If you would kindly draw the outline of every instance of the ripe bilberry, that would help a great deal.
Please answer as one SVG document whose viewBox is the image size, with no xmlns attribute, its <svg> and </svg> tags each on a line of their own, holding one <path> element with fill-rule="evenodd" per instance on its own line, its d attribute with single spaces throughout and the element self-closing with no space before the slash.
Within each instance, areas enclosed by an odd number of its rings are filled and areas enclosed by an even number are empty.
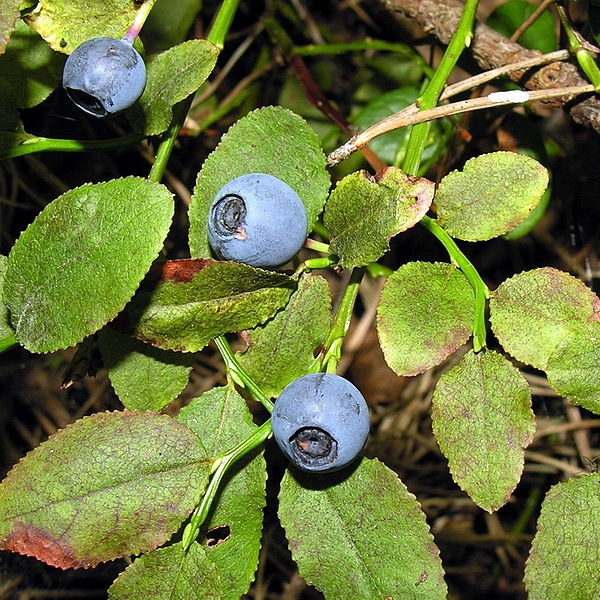
<svg viewBox="0 0 600 600">
<path fill-rule="evenodd" d="M 235 178 L 220 189 L 211 204 L 207 226 L 208 242 L 218 258 L 240 262 L 256 267 L 269 268 L 281 266 L 295 256 L 302 246 L 307 234 L 307 217 L 304 205 L 297 193 L 286 183 L 271 175 L 260 173 L 252 173 Z"/>
<path fill-rule="evenodd" d="M 96 117 L 103 117 L 123 110 L 131 106 L 143 93 L 146 82 L 146 68 L 142 58 L 129 42 L 119 39 L 104 37 L 97 37 L 86 41 L 76 48 L 67 59 L 63 72 L 63 87 L 73 102 L 84 111 Z"/>
<path fill-rule="evenodd" d="M 274 438 L 281 449 L 294 465 L 305 471 L 325 472 L 340 469 L 355 460 L 365 444 L 369 431 L 369 411 L 364 397 L 354 385 L 342 377 L 332 374 L 309 374 L 297 379 L 286 386 L 275 403 L 271 419 Z"/>
</svg>

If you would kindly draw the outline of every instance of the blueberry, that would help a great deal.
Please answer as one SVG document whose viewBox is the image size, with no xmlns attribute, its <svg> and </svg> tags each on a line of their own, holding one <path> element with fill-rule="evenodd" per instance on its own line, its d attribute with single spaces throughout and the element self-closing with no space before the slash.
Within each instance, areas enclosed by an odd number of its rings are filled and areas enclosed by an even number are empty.
<svg viewBox="0 0 600 600">
<path fill-rule="evenodd" d="M 275 403 L 271 419 L 274 437 L 278 445 L 293 464 L 304 471 L 321 472 L 333 471 L 342 468 L 355 460 L 365 444 L 369 431 L 369 411 L 364 398 L 358 389 L 344 378 L 331 374 L 310 374 L 297 379 L 286 386 Z"/>
<path fill-rule="evenodd" d="M 77 47 L 66 60 L 63 73 L 63 87 L 73 102 L 84 111 L 97 117 L 103 117 L 123 110 L 131 106 L 143 93 L 146 82 L 146 67 L 140 54 L 127 41 L 105 37 L 97 37 L 86 41 Z"/>
<path fill-rule="evenodd" d="M 256 267 L 269 268 L 281 266 L 295 256 L 304 243 L 307 233 L 307 217 L 303 202 L 293 189 L 283 181 L 271 175 L 260 173 L 252 173 L 235 178 L 219 190 L 211 204 L 207 226 L 209 244 L 218 258 L 240 262 Z"/>
</svg>

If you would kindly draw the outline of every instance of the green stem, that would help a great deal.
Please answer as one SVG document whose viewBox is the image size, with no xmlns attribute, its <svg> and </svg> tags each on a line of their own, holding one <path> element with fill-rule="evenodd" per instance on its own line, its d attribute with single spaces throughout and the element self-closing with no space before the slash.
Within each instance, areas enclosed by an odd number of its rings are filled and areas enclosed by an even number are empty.
<svg viewBox="0 0 600 600">
<path fill-rule="evenodd" d="M 183 533 L 182 542 L 186 550 L 190 547 L 197 537 L 201 527 L 208 515 L 219 488 L 221 482 L 228 469 L 238 460 L 242 458 L 269 438 L 271 434 L 271 421 L 269 420 L 261 426 L 252 435 L 226 454 L 216 459 L 213 465 L 213 469 L 209 483 L 200 503 L 193 513 Z"/>
<path fill-rule="evenodd" d="M 21 156 L 34 153 L 54 151 L 63 152 L 100 151 L 122 148 L 129 146 L 142 140 L 144 136 L 136 133 L 121 137 L 104 140 L 95 140 L 89 141 L 83 140 L 61 139 L 41 137 L 30 137 L 19 143 L 17 140 L 17 145 L 10 147 L 0 154 L 0 160 Z"/>
<path fill-rule="evenodd" d="M 515 522 L 510 529 L 511 534 L 515 535 L 520 534 L 525 532 L 527 527 L 530 523 L 536 511 L 538 510 L 544 495 L 544 487 L 546 483 L 540 477 L 540 481 L 529 490 L 525 503 L 525 505 L 520 512 Z"/>
<path fill-rule="evenodd" d="M 440 63 L 425 90 L 417 101 L 417 103 L 421 110 L 433 108 L 437 105 L 440 96 L 464 48 L 469 46 L 472 38 L 472 29 L 479 0 L 466 0 L 458 27 L 452 38 Z M 403 170 L 410 174 L 418 174 L 423 153 L 431 125 L 430 121 L 413 126 L 411 130 L 405 159 L 402 166 Z"/>
<path fill-rule="evenodd" d="M 248 90 L 243 90 L 228 101 L 222 103 L 205 117 L 197 122 L 197 129 L 195 129 L 195 135 L 198 135 L 203 132 L 214 123 L 216 122 L 229 113 L 243 102 L 244 102 L 248 95 Z"/>
<path fill-rule="evenodd" d="M 329 255 L 331 256 L 314 258 L 305 260 L 298 268 L 296 271 L 296 273 L 306 272 L 316 270 L 323 270 L 336 265 L 339 261 L 338 257 L 334 255 Z"/>
<path fill-rule="evenodd" d="M 148 178 L 152 181 L 160 182 L 163 176 L 174 146 L 180 131 L 193 100 L 193 94 L 173 107 L 173 115 L 170 126 L 163 135 L 158 149 Z"/>
<path fill-rule="evenodd" d="M 582 70 L 597 91 L 600 90 L 600 70 L 593 56 L 585 46 L 579 33 L 575 31 L 570 23 L 562 6 L 556 5 L 555 7 L 560 19 L 567 38 L 567 42 L 569 51 L 574 54 Z"/>
<path fill-rule="evenodd" d="M 248 374 L 236 358 L 229 344 L 224 336 L 218 336 L 214 341 L 224 361 L 228 377 L 242 387 L 246 388 L 254 398 L 258 401 L 270 412 L 272 412 L 273 404 L 270 400 Z"/>
<path fill-rule="evenodd" d="M 159 182 L 162 178 L 166 169 L 167 164 L 180 131 L 191 106 L 193 101 L 193 94 L 173 107 L 173 116 L 169 128 L 164 134 L 156 154 L 155 160 L 149 175 L 150 180 Z M 239 2 L 239 0 L 224 0 L 216 16 L 213 24 L 208 34 L 207 39 L 218 47 L 222 49 L 224 44 L 224 40 L 230 26 Z"/>
<path fill-rule="evenodd" d="M 349 328 L 360 284 L 364 275 L 366 269 L 363 267 L 353 269 L 348 284 L 345 289 L 337 309 L 335 317 L 327 339 L 324 344 L 325 352 L 323 356 L 315 361 L 308 372 L 317 372 L 323 370 L 323 365 L 328 373 L 334 373 L 341 356 L 342 345 Z"/>
<path fill-rule="evenodd" d="M 329 254 L 330 251 L 329 244 L 309 238 L 304 242 L 304 247 L 322 253 Z"/>
<path fill-rule="evenodd" d="M 313 44 L 302 46 L 294 46 L 293 51 L 296 55 L 305 56 L 336 55 L 354 51 L 371 50 L 389 51 L 410 56 L 415 56 L 415 52 L 408 46 L 404 44 L 387 42 L 382 40 L 370 39 L 356 41 L 325 44 Z"/>
<path fill-rule="evenodd" d="M 1 339 L 0 340 L 0 353 L 2 353 L 10 349 L 16 345 L 17 345 L 17 341 L 15 336 L 14 335 L 10 335 L 6 337 Z"/>
<path fill-rule="evenodd" d="M 383 277 L 389 277 L 394 273 L 393 269 L 381 264 L 374 262 L 367 265 L 367 271 L 370 276 L 374 278 Z"/>
<path fill-rule="evenodd" d="M 224 47 L 225 39 L 239 4 L 239 0 L 224 0 L 220 7 L 214 20 L 211 28 L 207 36 L 207 40 L 216 46 L 221 49 Z"/>
<path fill-rule="evenodd" d="M 478 272 L 472 264 L 458 247 L 454 241 L 440 225 L 432 218 L 426 216 L 420 221 L 427 229 L 437 237 L 439 241 L 443 244 L 451 258 L 461 270 L 464 274 L 472 287 L 475 295 L 475 312 L 473 328 L 473 346 L 476 353 L 486 346 L 486 328 L 485 317 L 486 301 L 489 296 L 489 291 Z"/>
<path fill-rule="evenodd" d="M 463 50 L 471 44 L 472 31 L 479 0 L 466 0 L 459 24 L 434 75 L 417 103 L 421 110 L 434 108 L 437 104 L 445 86 Z M 486 347 L 486 329 L 485 316 L 486 300 L 489 296 L 489 291 L 475 268 L 458 247 L 454 241 L 434 219 L 426 216 L 420 221 L 444 246 L 452 259 L 465 275 L 474 291 L 475 297 L 475 313 L 473 327 L 473 348 L 477 352 Z M 430 122 L 423 122 L 412 127 L 403 168 L 408 174 L 418 174 L 419 169 L 430 127 Z"/>
</svg>

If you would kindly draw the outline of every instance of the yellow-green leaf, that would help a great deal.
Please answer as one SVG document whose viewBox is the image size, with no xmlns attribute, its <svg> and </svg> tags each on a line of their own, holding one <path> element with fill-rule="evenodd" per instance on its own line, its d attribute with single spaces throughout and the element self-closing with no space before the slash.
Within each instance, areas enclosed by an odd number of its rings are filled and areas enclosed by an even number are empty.
<svg viewBox="0 0 600 600">
<path fill-rule="evenodd" d="M 550 489 L 543 503 L 538 523 L 538 529 L 532 544 L 525 571 L 525 581 L 529 600 L 588 600 L 600 597 L 600 546 L 597 541 L 600 537 L 600 522 L 598 518 L 600 511 L 600 474 L 592 474 L 559 483 Z"/>
<path fill-rule="evenodd" d="M 524 222 L 541 199 L 550 179 L 547 170 L 533 158 L 510 152 L 495 152 L 478 156 L 466 162 L 462 171 L 453 171 L 443 178 L 438 187 L 435 197 L 435 201 L 439 222 L 451 236 L 468 241 L 476 241 L 485 240 L 505 234 Z"/>
<path fill-rule="evenodd" d="M 470 350 L 459 363 L 441 377 L 434 390 L 432 406 L 433 429 L 437 442 L 448 461 L 454 480 L 482 508 L 491 512 L 504 505 L 520 479 L 524 462 L 524 448 L 531 443 L 535 430 L 535 419 L 531 407 L 531 396 L 527 382 L 517 369 L 501 355 L 491 351 L 483 351 L 477 354 Z"/>
</svg>

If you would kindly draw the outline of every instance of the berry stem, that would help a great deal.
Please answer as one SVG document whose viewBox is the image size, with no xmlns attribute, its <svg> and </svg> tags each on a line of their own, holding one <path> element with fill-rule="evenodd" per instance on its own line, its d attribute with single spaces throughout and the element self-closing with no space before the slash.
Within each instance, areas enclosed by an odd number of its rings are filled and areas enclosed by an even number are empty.
<svg viewBox="0 0 600 600">
<path fill-rule="evenodd" d="M 296 273 L 314 270 L 326 269 L 335 265 L 338 263 L 338 258 L 334 255 L 329 255 L 331 256 L 308 259 L 301 264 L 296 271 Z"/>
<path fill-rule="evenodd" d="M 182 537 L 182 542 L 186 551 L 197 538 L 200 528 L 206 519 L 218 491 L 219 486 L 227 470 L 238 460 L 266 441 L 272 435 L 271 422 L 269 419 L 262 425 L 249 437 L 226 454 L 216 458 L 213 466 L 210 480 L 200 503 L 192 514 L 189 522 L 185 528 Z"/>
<path fill-rule="evenodd" d="M 338 306 L 334 320 L 327 339 L 324 344 L 325 351 L 321 358 L 316 360 L 308 372 L 317 372 L 323 370 L 329 373 L 335 373 L 336 368 L 341 356 L 342 345 L 349 328 L 357 295 L 363 276 L 365 272 L 365 268 L 362 267 L 353 269 L 348 283 Z"/>
<path fill-rule="evenodd" d="M 146 0 L 139 8 L 130 27 L 121 40 L 131 45 L 132 45 L 137 37 L 138 37 L 144 24 L 154 5 L 155 0 Z"/>
<path fill-rule="evenodd" d="M 236 358 L 229 344 L 224 336 L 218 336 L 214 341 L 224 361 L 226 367 L 227 375 L 232 381 L 249 391 L 251 395 L 267 409 L 271 413 L 273 408 L 273 404 L 270 400 L 248 374 Z"/>
<path fill-rule="evenodd" d="M 304 247 L 313 250 L 317 252 L 321 252 L 329 255 L 329 244 L 308 238 L 304 243 Z"/>
</svg>

